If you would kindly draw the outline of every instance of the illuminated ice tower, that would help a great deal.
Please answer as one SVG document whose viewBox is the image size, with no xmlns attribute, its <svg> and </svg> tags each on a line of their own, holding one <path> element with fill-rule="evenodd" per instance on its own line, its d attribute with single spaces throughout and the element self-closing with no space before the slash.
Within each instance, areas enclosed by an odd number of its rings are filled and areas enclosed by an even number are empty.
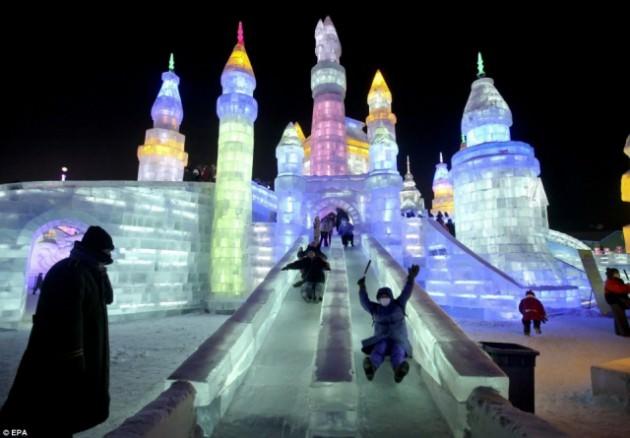
<svg viewBox="0 0 630 438">
<path fill-rule="evenodd" d="M 311 69 L 311 88 L 314 101 L 310 141 L 311 147 L 310 174 L 318 176 L 339 175 L 347 175 L 348 165 L 348 159 L 346 141 L 345 108 L 344 103 L 346 88 L 346 77 L 344 67 L 340 65 L 341 45 L 334 26 L 330 18 L 326 17 L 324 21 L 318 21 L 315 32 L 317 64 Z"/>
<path fill-rule="evenodd" d="M 453 188 L 450 175 L 448 170 L 447 163 L 444 163 L 442 154 L 440 151 L 440 160 L 436 167 L 432 186 L 434 197 L 432 203 L 431 214 L 436 215 L 440 212 L 449 214 L 449 216 L 453 216 L 454 210 L 454 197 Z"/>
<path fill-rule="evenodd" d="M 373 236 L 386 246 L 399 244 L 401 222 L 400 215 L 400 192 L 402 188 L 402 180 L 397 169 L 397 162 L 398 148 L 395 131 L 396 117 L 391 111 L 392 95 L 380 71 L 377 71 L 368 95 L 369 114 L 366 120 L 368 131 L 368 140 L 370 145 L 369 162 L 369 171 L 366 183 L 366 190 L 369 195 L 369 206 L 366 210 L 371 231 Z"/>
<path fill-rule="evenodd" d="M 276 244 L 275 248 L 277 259 L 283 256 L 297 238 L 302 232 L 304 220 L 302 207 L 305 184 L 303 173 L 304 150 L 301 129 L 298 124 L 289 123 L 285 129 L 281 139 L 276 149 L 276 155 L 278 171 L 274 186 L 278 201 L 276 232 Z"/>
<path fill-rule="evenodd" d="M 495 87 L 492 78 L 485 77 L 482 58 L 478 56 L 478 79 L 474 81 L 464 112 L 461 124 L 462 132 L 466 139 L 466 147 L 453 156 L 451 174 L 454 190 L 455 215 L 457 226 L 457 238 L 475 252 L 522 283 L 531 286 L 559 286 L 563 284 L 558 266 L 548 250 L 545 238 L 548 233 L 547 200 L 540 177 L 540 166 L 531 146 L 523 142 L 511 141 L 510 130 L 512 123 L 512 114 L 507 104 Z"/>
<path fill-rule="evenodd" d="M 626 202 L 630 202 L 630 169 L 622 177 L 621 187 L 622 197 L 622 201 Z M 630 225 L 626 225 L 623 229 L 624 238 L 625 242 L 625 248 L 627 253 L 630 253 Z M 624 153 L 630 158 L 630 134 L 627 138 L 626 143 L 624 149 Z"/>
<path fill-rule="evenodd" d="M 420 192 L 417 187 L 412 172 L 411 174 L 409 155 L 406 158 L 406 173 L 404 177 L 403 188 L 400 193 L 401 207 L 401 213 L 405 216 L 416 216 L 424 212 L 424 200 Z"/>
<path fill-rule="evenodd" d="M 248 291 L 250 283 L 248 256 L 248 242 L 252 217 L 252 195 L 251 188 L 254 138 L 253 127 L 257 114 L 257 103 L 253 96 L 256 83 L 252 67 L 245 49 L 242 26 L 239 22 L 237 43 L 228 60 L 221 76 L 222 94 L 217 101 L 217 114 L 220 121 L 218 143 L 217 174 L 214 195 L 211 252 L 211 293 L 219 295 L 239 295 Z"/>
<path fill-rule="evenodd" d="M 138 147 L 137 154 L 139 162 L 138 181 L 182 181 L 184 169 L 188 162 L 188 156 L 184 149 L 185 136 L 178 132 L 183 118 L 183 112 L 181 100 L 178 89 L 179 78 L 174 72 L 174 57 L 171 53 L 169 63 L 169 70 L 162 74 L 162 85 L 151 111 L 153 122 L 153 128 L 146 131 L 145 144 Z"/>
</svg>

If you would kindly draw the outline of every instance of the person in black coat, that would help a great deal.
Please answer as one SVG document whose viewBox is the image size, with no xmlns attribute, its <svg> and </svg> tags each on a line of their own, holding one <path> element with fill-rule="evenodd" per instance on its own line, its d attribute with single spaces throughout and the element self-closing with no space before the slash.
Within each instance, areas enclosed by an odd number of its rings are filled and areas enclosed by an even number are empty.
<svg viewBox="0 0 630 438">
<path fill-rule="evenodd" d="M 412 265 L 408 270 L 408 275 L 403 289 L 398 297 L 394 299 L 392 290 L 388 287 L 381 287 L 376 294 L 377 302 L 371 301 L 368 296 L 365 281 L 365 276 L 358 280 L 359 290 L 359 297 L 361 305 L 372 316 L 374 332 L 373 336 L 362 340 L 362 351 L 369 356 L 364 358 L 363 366 L 367 379 L 371 381 L 376 371 L 383 362 L 386 356 L 390 356 L 391 365 L 394 371 L 394 378 L 396 383 L 400 383 L 409 371 L 409 365 L 405 358 L 412 357 L 412 347 L 409 341 L 405 319 L 406 315 L 405 310 L 406 305 L 411 296 L 416 276 L 419 272 L 419 265 Z"/>
<path fill-rule="evenodd" d="M 456 237 L 455 226 L 455 225 L 451 218 L 449 217 L 445 225 L 450 234 L 454 237 Z"/>
<path fill-rule="evenodd" d="M 314 248 L 309 247 L 306 252 L 306 256 L 283 267 L 282 270 L 301 270 L 303 280 L 300 284 L 303 299 L 308 302 L 321 302 L 323 298 L 324 287 L 325 283 L 325 270 L 330 270 L 330 266 L 328 262 L 322 258 L 318 256 Z"/>
<path fill-rule="evenodd" d="M 6 402 L 0 411 L 0 424 L 2 428 L 26 429 L 28 436 L 63 437 L 91 428 L 107 419 L 109 415 L 109 349 L 107 305 L 113 303 L 113 292 L 105 267 L 113 262 L 111 252 L 114 248 L 111 236 L 100 227 L 90 226 L 81 241 L 76 241 L 69 257 L 56 263 L 47 274 L 43 283 L 28 343 Z"/>
</svg>

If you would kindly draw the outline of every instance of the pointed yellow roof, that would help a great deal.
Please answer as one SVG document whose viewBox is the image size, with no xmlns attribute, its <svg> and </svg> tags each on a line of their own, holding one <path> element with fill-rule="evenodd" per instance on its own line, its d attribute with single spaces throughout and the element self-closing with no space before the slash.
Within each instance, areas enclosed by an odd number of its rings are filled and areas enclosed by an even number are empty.
<svg viewBox="0 0 630 438">
<path fill-rule="evenodd" d="M 304 134 L 300 124 L 297 121 L 296 123 L 295 121 L 294 126 L 298 134 L 298 136 L 302 143 L 306 140 L 306 138 Z"/>
<path fill-rule="evenodd" d="M 224 71 L 230 69 L 240 69 L 245 71 L 254 75 L 253 69 L 245 48 L 244 44 L 244 40 L 242 23 L 240 21 L 239 23 L 237 35 L 237 43 L 234 48 L 225 66 Z"/>
<path fill-rule="evenodd" d="M 372 97 L 377 94 L 381 94 L 386 100 L 391 102 L 392 98 L 391 92 L 380 70 L 377 70 L 372 83 L 368 96 L 368 101 L 370 101 Z"/>
</svg>

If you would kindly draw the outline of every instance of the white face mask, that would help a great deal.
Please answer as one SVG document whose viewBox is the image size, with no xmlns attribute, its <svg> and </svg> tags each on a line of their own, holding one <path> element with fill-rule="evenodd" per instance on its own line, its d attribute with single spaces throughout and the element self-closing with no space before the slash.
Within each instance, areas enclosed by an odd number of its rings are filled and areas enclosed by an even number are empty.
<svg viewBox="0 0 630 438">
<path fill-rule="evenodd" d="M 391 300 L 390 298 L 381 298 L 378 300 L 381 305 L 386 307 L 387 306 L 390 304 Z"/>
</svg>

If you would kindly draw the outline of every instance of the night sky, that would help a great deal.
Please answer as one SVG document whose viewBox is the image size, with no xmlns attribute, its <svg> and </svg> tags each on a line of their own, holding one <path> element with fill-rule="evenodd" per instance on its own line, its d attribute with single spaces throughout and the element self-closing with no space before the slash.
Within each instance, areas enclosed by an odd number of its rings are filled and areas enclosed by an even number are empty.
<svg viewBox="0 0 630 438">
<path fill-rule="evenodd" d="M 315 62 L 313 33 L 317 20 L 330 13 L 344 47 L 341 60 L 347 71 L 346 115 L 363 121 L 367 115 L 367 93 L 376 69 L 381 69 L 394 96 L 393 109 L 398 118 L 399 169 L 404 173 L 404 155 L 411 155 L 412 172 L 426 201 L 432 199 L 431 183 L 440 150 L 447 161 L 459 149 L 461 116 L 476 72 L 476 53 L 482 50 L 487 71 L 513 112 L 512 138 L 531 143 L 541 164 L 543 181 L 550 201 L 550 226 L 563 231 L 593 230 L 596 225 L 613 230 L 630 221 L 629 209 L 620 202 L 620 178 L 630 165 L 622 150 L 630 128 L 630 45 L 627 24 L 612 22 L 614 11 L 606 19 L 595 16 L 577 21 L 563 14 L 535 17 L 514 9 L 500 22 L 485 15 L 476 20 L 471 16 L 454 17 L 438 13 L 420 14 L 402 10 L 373 14 L 333 10 L 311 11 L 297 3 L 290 10 L 278 5 L 278 14 L 177 12 L 165 10 L 162 16 L 125 18 L 95 11 L 82 20 L 60 10 L 31 19 L 18 30 L 2 30 L 6 47 L 3 57 L 5 119 L 0 166 L 0 182 L 58 179 L 61 165 L 70 167 L 69 180 L 135 180 L 137 176 L 136 147 L 143 143 L 145 130 L 151 127 L 150 108 L 158 92 L 170 51 L 174 52 L 185 116 L 182 126 L 191 165 L 216 162 L 218 123 L 214 106 L 220 91 L 220 73 L 235 43 L 237 20 L 244 21 L 246 47 L 256 74 L 259 115 L 255 125 L 254 177 L 271 182 L 276 174 L 274 149 L 288 121 L 299 121 L 308 136 L 311 120 L 310 70 Z"/>
</svg>

